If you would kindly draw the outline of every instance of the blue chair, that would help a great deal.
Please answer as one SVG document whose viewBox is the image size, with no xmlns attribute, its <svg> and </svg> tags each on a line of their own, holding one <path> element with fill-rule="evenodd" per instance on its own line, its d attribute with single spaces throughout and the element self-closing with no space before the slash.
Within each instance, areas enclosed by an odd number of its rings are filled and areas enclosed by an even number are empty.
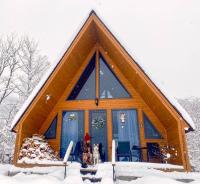
<svg viewBox="0 0 200 184">
<path fill-rule="evenodd" d="M 119 162 L 121 157 L 125 159 L 128 158 L 128 162 L 129 161 L 133 160 L 130 158 L 132 157 L 131 154 L 130 146 L 130 142 L 126 141 L 122 142 L 118 142 L 117 153 L 117 158 Z"/>
</svg>

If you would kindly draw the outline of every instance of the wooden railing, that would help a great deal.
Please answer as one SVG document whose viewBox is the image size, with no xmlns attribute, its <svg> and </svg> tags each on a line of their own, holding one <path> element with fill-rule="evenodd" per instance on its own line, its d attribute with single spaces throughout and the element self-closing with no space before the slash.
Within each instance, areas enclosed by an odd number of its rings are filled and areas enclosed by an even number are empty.
<svg viewBox="0 0 200 184">
<path fill-rule="evenodd" d="M 73 141 L 71 141 L 67 149 L 64 157 L 63 162 L 65 166 L 64 178 L 66 178 L 66 172 L 67 162 L 71 153 L 73 146 Z"/>
</svg>

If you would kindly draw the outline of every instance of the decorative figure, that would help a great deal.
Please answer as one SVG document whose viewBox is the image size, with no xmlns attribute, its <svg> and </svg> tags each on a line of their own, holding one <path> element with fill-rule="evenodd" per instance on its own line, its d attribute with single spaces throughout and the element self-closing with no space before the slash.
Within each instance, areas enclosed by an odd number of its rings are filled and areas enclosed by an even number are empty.
<svg viewBox="0 0 200 184">
<path fill-rule="evenodd" d="M 93 164 L 95 164 L 95 165 L 99 163 L 100 163 L 100 159 L 99 148 L 99 144 L 94 144 L 93 147 Z"/>
<path fill-rule="evenodd" d="M 178 151 L 174 148 L 176 147 L 165 145 L 167 146 L 162 146 L 161 148 L 161 152 L 163 159 L 164 162 L 167 163 L 168 163 L 169 160 L 173 160 L 173 159 L 177 158 L 178 154 Z"/>
<path fill-rule="evenodd" d="M 121 128 L 122 127 L 123 129 L 125 125 L 126 115 L 125 113 L 120 113 Z"/>
<path fill-rule="evenodd" d="M 75 113 L 71 113 L 68 118 L 68 120 L 73 121 L 71 120 L 76 120 L 76 114 Z"/>
<path fill-rule="evenodd" d="M 88 133 L 87 132 L 84 138 L 83 154 L 82 157 L 82 167 L 86 168 L 88 164 L 90 164 L 88 165 L 92 164 L 92 156 L 90 144 L 90 137 Z"/>
</svg>

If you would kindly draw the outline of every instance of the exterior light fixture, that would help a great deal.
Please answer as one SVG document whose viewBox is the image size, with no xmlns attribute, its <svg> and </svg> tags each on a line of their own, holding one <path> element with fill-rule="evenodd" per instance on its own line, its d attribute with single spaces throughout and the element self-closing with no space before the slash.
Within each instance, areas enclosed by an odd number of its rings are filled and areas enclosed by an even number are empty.
<svg viewBox="0 0 200 184">
<path fill-rule="evenodd" d="M 45 102 L 47 103 L 51 98 L 51 95 L 47 94 L 45 98 Z"/>
<path fill-rule="evenodd" d="M 99 99 L 97 98 L 96 97 L 95 102 L 96 106 L 100 105 L 99 104 Z"/>
</svg>

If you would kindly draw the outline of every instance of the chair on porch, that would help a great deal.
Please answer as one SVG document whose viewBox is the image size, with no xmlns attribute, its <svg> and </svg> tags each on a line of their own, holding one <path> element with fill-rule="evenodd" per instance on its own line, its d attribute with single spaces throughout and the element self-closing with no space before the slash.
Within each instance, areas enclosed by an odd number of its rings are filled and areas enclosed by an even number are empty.
<svg viewBox="0 0 200 184">
<path fill-rule="evenodd" d="M 161 163 L 159 162 L 163 163 L 163 157 L 161 153 L 159 144 L 157 143 L 147 143 L 147 161 L 150 162 L 157 162 Z"/>
<path fill-rule="evenodd" d="M 131 157 L 130 142 L 128 141 L 124 141 L 122 142 L 118 142 L 117 153 L 117 158 L 119 162 L 121 157 L 125 159 L 126 158 L 128 158 L 128 162 L 129 161 L 133 160 L 131 159 L 132 155 Z"/>
<path fill-rule="evenodd" d="M 142 156 L 142 151 L 140 146 L 134 145 L 132 147 L 132 157 L 136 158 L 135 162 L 136 161 L 141 162 L 143 161 Z"/>
</svg>

